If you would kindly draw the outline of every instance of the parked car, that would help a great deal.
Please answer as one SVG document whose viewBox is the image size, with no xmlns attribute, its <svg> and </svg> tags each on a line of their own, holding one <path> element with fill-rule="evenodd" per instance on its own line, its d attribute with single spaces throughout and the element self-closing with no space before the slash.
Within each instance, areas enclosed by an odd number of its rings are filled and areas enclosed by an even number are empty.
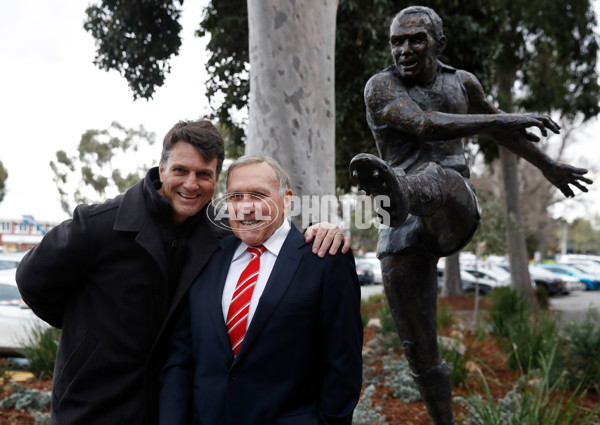
<svg viewBox="0 0 600 425">
<path fill-rule="evenodd" d="M 596 255 L 580 254 L 567 254 L 563 255 L 559 255 L 557 259 L 557 263 L 568 263 L 574 261 L 580 261 L 593 262 L 600 265 L 600 256 Z"/>
<path fill-rule="evenodd" d="M 362 261 L 356 260 L 356 272 L 358 276 L 359 282 L 361 286 L 374 284 L 374 275 L 373 266 L 370 262 L 366 261 Z"/>
<path fill-rule="evenodd" d="M 536 287 L 543 287 L 549 296 L 564 294 L 568 294 L 570 290 L 577 289 L 580 284 L 579 280 L 575 278 L 567 276 L 559 276 L 547 269 L 541 268 L 534 264 L 529 264 L 529 272 L 532 279 L 535 283 Z M 569 280 L 570 284 L 568 286 L 565 280 Z"/>
<path fill-rule="evenodd" d="M 568 266 L 573 266 L 589 274 L 600 276 L 600 264 L 594 261 L 582 259 L 574 259 L 572 260 L 562 261 L 558 264 L 570 265 Z"/>
<path fill-rule="evenodd" d="M 511 280 L 510 273 L 503 269 L 497 266 L 493 265 L 481 264 L 476 267 L 474 266 L 469 266 L 461 267 L 461 269 L 466 271 L 477 278 L 489 280 L 494 283 L 495 287 L 510 286 Z"/>
<path fill-rule="evenodd" d="M 35 315 L 27 306 L 23 301 L 15 281 L 15 273 L 14 269 L 6 270 L 0 272 L 0 355 L 19 355 L 24 343 L 26 343 L 31 330 L 38 326 L 44 328 L 50 327 Z"/>
<path fill-rule="evenodd" d="M 375 253 L 368 253 L 364 255 L 366 256 L 357 257 L 355 261 L 367 262 L 371 264 L 374 275 L 374 284 L 383 284 L 382 277 L 382 273 L 380 260 L 375 256 Z"/>
<path fill-rule="evenodd" d="M 16 269 L 20 261 L 21 257 L 11 254 L 0 254 L 0 270 L 5 270 Z"/>
<path fill-rule="evenodd" d="M 478 278 L 468 272 L 464 270 L 460 270 L 463 291 L 468 292 L 474 292 L 476 289 L 476 285 L 479 285 L 479 290 L 480 294 L 487 294 L 491 292 L 494 288 L 496 284 L 492 281 L 488 279 L 484 278 Z M 441 288 L 443 285 L 444 273 L 444 268 L 438 265 L 437 271 L 438 279 L 438 288 Z"/>
<path fill-rule="evenodd" d="M 533 287 L 543 287 L 549 295 L 568 294 L 569 290 L 574 289 L 579 286 L 579 282 L 577 279 L 566 276 L 558 276 L 546 270 L 538 268 L 536 264 L 530 263 L 528 266 L 528 270 L 531 278 Z M 510 266 L 507 259 L 493 263 L 497 267 L 503 269 L 510 274 Z M 569 284 L 566 283 L 568 279 Z"/>
<path fill-rule="evenodd" d="M 568 276 L 572 276 L 576 278 L 582 282 L 587 285 L 587 290 L 591 290 L 600 289 L 600 276 L 596 276 L 586 273 L 578 268 L 574 266 L 570 266 L 562 264 L 542 264 L 538 266 L 545 269 L 546 269 L 556 274 L 561 276 L 565 275 Z"/>
</svg>

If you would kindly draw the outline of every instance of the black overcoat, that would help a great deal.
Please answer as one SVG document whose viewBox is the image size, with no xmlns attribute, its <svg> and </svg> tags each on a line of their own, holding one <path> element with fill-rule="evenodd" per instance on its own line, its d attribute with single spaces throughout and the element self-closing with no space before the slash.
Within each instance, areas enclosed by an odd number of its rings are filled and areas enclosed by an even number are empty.
<svg viewBox="0 0 600 425">
<path fill-rule="evenodd" d="M 157 321 L 157 317 L 164 317 L 164 302 L 161 298 L 168 283 L 167 259 L 158 226 L 145 205 L 144 188 L 148 183 L 148 179 L 139 182 L 124 194 L 99 205 L 81 205 L 75 209 L 73 218 L 62 223 L 47 233 L 41 242 L 24 257 L 17 271 L 17 282 L 24 300 L 39 317 L 62 331 L 55 368 L 52 396 L 52 424 L 67 425 L 113 425 L 118 424 L 131 425 L 143 423 L 145 414 L 153 417 L 158 372 L 163 360 L 163 346 L 160 336 L 165 333 L 165 324 L 182 297 L 211 256 L 225 232 L 205 218 L 207 206 L 191 232 L 183 270 L 166 319 Z"/>
</svg>

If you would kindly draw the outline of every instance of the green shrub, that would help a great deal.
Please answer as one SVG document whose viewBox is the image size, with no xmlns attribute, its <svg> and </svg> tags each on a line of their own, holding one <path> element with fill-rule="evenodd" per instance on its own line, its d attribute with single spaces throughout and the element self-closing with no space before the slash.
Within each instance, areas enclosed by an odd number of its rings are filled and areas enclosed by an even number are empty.
<svg viewBox="0 0 600 425">
<path fill-rule="evenodd" d="M 543 286 L 537 286 L 535 290 L 535 294 L 537 302 L 539 307 L 544 310 L 548 310 L 550 305 L 548 292 L 547 291 Z"/>
<path fill-rule="evenodd" d="M 392 354 L 382 357 L 382 362 L 385 381 L 385 386 L 392 390 L 393 397 L 400 400 L 405 403 L 410 403 L 416 401 L 421 400 L 421 396 L 418 390 L 417 384 L 414 382 L 408 362 L 404 356 L 396 360 Z"/>
<path fill-rule="evenodd" d="M 0 385 L 4 385 L 8 383 L 10 380 L 10 376 L 9 372 L 10 366 L 10 362 L 8 359 L 4 358 L 0 358 Z"/>
<path fill-rule="evenodd" d="M 509 328 L 516 323 L 526 323 L 529 317 L 530 310 L 525 296 L 522 291 L 515 290 L 509 287 L 500 287 L 491 292 L 491 304 L 488 309 L 489 319 L 492 328 L 492 332 L 495 336 L 502 337 L 509 337 Z"/>
<path fill-rule="evenodd" d="M 508 364 L 511 369 L 519 368 L 525 371 L 539 367 L 539 359 L 542 354 L 547 356 L 552 348 L 556 344 L 559 327 L 556 316 L 545 310 L 532 311 L 526 298 L 522 291 L 506 288 L 499 288 L 492 292 L 491 303 L 489 310 L 489 318 L 493 333 L 497 338 L 499 345 L 508 355 Z"/>
<path fill-rule="evenodd" d="M 48 379 L 52 378 L 61 330 L 54 328 L 44 328 L 38 325 L 34 325 L 31 329 L 28 339 L 24 342 L 24 346 L 21 353 L 29 360 L 29 370 L 39 379 Z"/>
<path fill-rule="evenodd" d="M 396 333 L 396 329 L 394 320 L 393 320 L 389 306 L 386 304 L 378 309 L 378 317 L 380 321 L 381 325 L 381 332 L 386 333 L 391 332 Z"/>
<path fill-rule="evenodd" d="M 558 340 L 558 333 L 559 328 L 557 319 L 552 313 L 544 311 L 538 311 L 531 319 L 524 322 L 517 322 L 510 326 L 508 338 L 498 340 L 500 345 L 508 355 L 508 367 L 514 370 L 519 369 L 526 371 L 532 368 L 538 368 L 541 355 L 548 355 L 556 344 Z"/>
<path fill-rule="evenodd" d="M 540 369 L 529 372 L 521 377 L 504 398 L 495 402 L 485 378 L 481 373 L 485 397 L 476 394 L 466 397 L 456 397 L 455 401 L 463 405 L 467 411 L 465 423 L 471 425 L 597 425 L 600 418 L 598 406 L 591 410 L 581 407 L 585 392 L 580 387 L 571 392 L 565 392 L 565 382 L 561 379 L 552 379 L 550 372 L 553 368 L 554 350 L 547 357 L 543 355 L 539 361 Z"/>
<path fill-rule="evenodd" d="M 50 414 L 44 411 L 50 410 L 51 400 L 51 392 L 32 389 L 12 383 L 12 394 L 4 399 L 0 401 L 0 408 L 5 409 L 15 408 L 17 410 L 29 412 L 37 425 L 50 425 Z"/>
<path fill-rule="evenodd" d="M 450 381 L 453 386 L 464 385 L 466 382 L 469 372 L 466 366 L 471 357 L 471 353 L 462 342 L 460 337 L 449 338 L 440 336 L 438 339 L 438 344 L 441 356 L 445 361 L 450 369 Z"/>
<path fill-rule="evenodd" d="M 372 384 L 366 387 L 353 413 L 352 424 L 355 425 L 388 425 L 385 416 L 381 411 L 381 406 L 373 407 L 372 405 L 371 398 L 375 391 L 375 386 Z"/>
<path fill-rule="evenodd" d="M 597 310 L 590 309 L 583 323 L 571 323 L 564 326 L 564 336 L 558 357 L 557 366 L 555 373 L 558 376 L 563 375 L 570 384 L 572 388 L 580 385 L 588 389 L 592 389 L 598 392 L 598 385 L 600 385 L 600 315 Z"/>
<path fill-rule="evenodd" d="M 444 303 L 439 303 L 437 311 L 437 320 L 438 334 L 449 328 L 453 324 L 454 320 L 454 315 L 452 309 L 448 304 Z"/>
<path fill-rule="evenodd" d="M 361 317 L 363 329 L 365 329 L 366 328 L 370 318 L 369 319 L 368 309 L 368 305 L 367 301 L 363 300 L 361 300 L 361 304 L 360 308 L 361 312 Z"/>
<path fill-rule="evenodd" d="M 385 304 L 377 310 L 377 315 L 380 321 L 381 327 L 377 330 L 376 341 L 378 345 L 384 348 L 404 349 L 402 343 L 396 329 L 395 323 L 391 315 L 389 305 Z"/>
</svg>

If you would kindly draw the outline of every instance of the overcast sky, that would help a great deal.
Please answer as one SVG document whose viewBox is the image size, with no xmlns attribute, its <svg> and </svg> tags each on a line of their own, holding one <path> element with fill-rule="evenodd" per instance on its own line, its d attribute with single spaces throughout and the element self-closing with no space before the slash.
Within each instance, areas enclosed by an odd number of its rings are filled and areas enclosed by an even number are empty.
<svg viewBox="0 0 600 425">
<path fill-rule="evenodd" d="M 206 72 L 204 67 L 206 42 L 192 35 L 198 26 L 205 0 L 185 0 L 182 24 L 183 43 L 179 55 L 171 60 L 172 71 L 167 77 L 166 84 L 159 88 L 152 101 L 139 100 L 134 102 L 125 80 L 116 71 L 104 72 L 93 65 L 95 51 L 94 40 L 83 28 L 87 2 L 79 0 L 20 0 L 5 3 L 0 14 L 0 105 L 1 138 L 0 160 L 8 170 L 7 194 L 0 206 L 0 219 L 19 219 L 26 213 L 41 221 L 58 222 L 69 217 L 61 210 L 57 191 L 48 163 L 59 149 L 74 153 L 81 136 L 88 129 L 105 129 L 115 120 L 129 128 L 143 125 L 157 135 L 153 158 L 159 158 L 161 138 L 174 123 L 181 119 L 191 119 L 206 115 L 210 111 L 205 95 Z M 567 152 L 568 161 L 576 165 L 600 169 L 600 124 L 585 131 L 576 145 Z M 600 211 L 600 180 L 592 193 L 583 196 L 574 202 L 563 203 L 557 214 L 566 214 L 570 218 Z"/>
</svg>

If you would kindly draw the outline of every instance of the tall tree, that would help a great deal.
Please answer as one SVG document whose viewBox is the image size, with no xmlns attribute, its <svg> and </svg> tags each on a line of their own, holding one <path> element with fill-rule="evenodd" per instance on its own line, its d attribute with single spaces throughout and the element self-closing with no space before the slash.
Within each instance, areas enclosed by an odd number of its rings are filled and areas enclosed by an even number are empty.
<svg viewBox="0 0 600 425">
<path fill-rule="evenodd" d="M 600 92 L 595 69 L 598 46 L 595 33 L 596 19 L 589 0 L 575 0 L 568 2 L 547 2 L 540 0 L 498 0 L 489 2 L 494 6 L 490 9 L 499 24 L 495 28 L 497 41 L 493 51 L 493 72 L 495 76 L 499 107 L 506 111 L 521 109 L 550 112 L 557 111 L 562 115 L 573 117 L 580 111 L 586 120 L 600 113 L 597 99 Z M 506 198 L 508 252 L 510 257 L 512 282 L 526 291 L 530 290 L 526 248 L 518 200 L 517 157 L 501 147 L 500 152 Z"/>
<path fill-rule="evenodd" d="M 295 195 L 335 195 L 334 165 L 335 120 L 334 75 L 335 20 L 338 1 L 308 0 L 300 2 L 291 2 L 287 0 L 248 0 L 250 64 L 250 89 L 249 120 L 245 153 L 266 153 L 278 160 L 290 175 Z M 314 217 L 314 221 L 331 220 L 331 209 L 326 217 Z"/>
<path fill-rule="evenodd" d="M 62 209 L 68 214 L 72 213 L 74 207 L 80 203 L 102 202 L 108 198 L 123 192 L 143 177 L 145 170 L 151 165 L 141 163 L 138 154 L 139 148 L 152 145 L 155 140 L 155 133 L 147 132 L 142 125 L 137 129 L 127 129 L 118 123 L 114 121 L 108 129 L 100 130 L 88 130 L 84 132 L 79 143 L 76 154 L 70 155 L 62 150 L 56 151 L 56 161 L 50 161 L 50 166 L 54 174 L 54 178 L 60 197 Z M 133 168 L 130 164 L 136 164 Z"/>
<path fill-rule="evenodd" d="M 177 54 L 181 43 L 180 33 L 181 27 L 178 22 L 181 12 L 174 0 L 134 1 L 102 0 L 99 5 L 90 5 L 86 10 L 88 17 L 83 27 L 92 34 L 96 41 L 97 52 L 94 63 L 100 68 L 108 71 L 114 69 L 121 73 L 127 80 L 135 98 L 151 98 L 156 88 L 164 83 L 165 75 L 170 69 L 169 58 Z M 178 0 L 180 6 L 184 0 Z"/>
<path fill-rule="evenodd" d="M 6 181 L 8 177 L 8 172 L 1 161 L 0 162 L 0 204 L 4 198 L 5 194 Z"/>
</svg>

